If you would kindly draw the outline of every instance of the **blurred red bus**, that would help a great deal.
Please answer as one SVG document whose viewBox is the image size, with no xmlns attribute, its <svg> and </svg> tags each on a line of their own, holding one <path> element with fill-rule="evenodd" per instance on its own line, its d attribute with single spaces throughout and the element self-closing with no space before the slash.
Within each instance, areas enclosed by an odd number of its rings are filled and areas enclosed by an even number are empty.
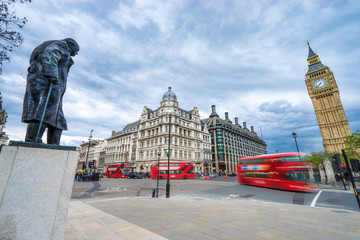
<svg viewBox="0 0 360 240">
<path fill-rule="evenodd" d="M 129 163 L 122 163 L 120 164 L 112 164 L 107 167 L 105 175 L 108 178 L 126 178 L 131 169 L 131 168 Z"/>
<path fill-rule="evenodd" d="M 195 178 L 195 167 L 193 162 L 189 161 L 170 161 L 169 170 L 170 168 L 169 177 L 169 178 L 174 179 L 180 179 Z M 159 175 L 159 179 L 167 179 L 168 175 L 168 162 L 160 162 L 160 167 L 158 168 L 158 162 L 154 162 L 151 166 L 151 179 L 157 179 L 158 176 Z M 159 174 L 158 174 L 158 170 L 159 168 Z"/>
<path fill-rule="evenodd" d="M 239 159 L 237 167 L 239 183 L 264 187 L 296 191 L 314 191 L 318 189 L 309 183 L 309 173 L 310 163 L 303 161 L 303 156 L 306 154 L 300 153 L 281 153 L 279 154 L 264 155 L 244 158 Z"/>
</svg>

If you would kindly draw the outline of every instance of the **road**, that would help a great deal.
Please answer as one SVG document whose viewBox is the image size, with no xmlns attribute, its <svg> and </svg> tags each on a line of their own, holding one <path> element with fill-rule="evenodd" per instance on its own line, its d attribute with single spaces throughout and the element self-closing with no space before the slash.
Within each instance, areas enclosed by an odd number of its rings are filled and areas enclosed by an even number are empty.
<svg viewBox="0 0 360 240">
<path fill-rule="evenodd" d="M 338 209 L 338 211 L 344 210 L 359 211 L 359 208 L 353 192 L 352 191 L 330 190 L 323 189 L 315 192 L 294 192 L 237 184 L 235 176 L 227 179 L 221 178 L 216 178 L 209 180 L 201 180 L 197 179 L 191 180 L 170 180 L 170 196 L 183 196 L 208 198 L 217 199 L 245 199 L 266 202 L 274 202 L 278 203 L 303 205 L 311 207 L 318 207 Z M 149 179 L 110 179 L 104 178 L 97 182 L 74 182 L 72 195 L 72 199 L 82 200 L 125 197 L 145 196 L 152 197 L 152 190 L 156 188 L 157 181 Z M 159 180 L 159 197 L 165 197 L 165 190 L 166 180 Z"/>
</svg>

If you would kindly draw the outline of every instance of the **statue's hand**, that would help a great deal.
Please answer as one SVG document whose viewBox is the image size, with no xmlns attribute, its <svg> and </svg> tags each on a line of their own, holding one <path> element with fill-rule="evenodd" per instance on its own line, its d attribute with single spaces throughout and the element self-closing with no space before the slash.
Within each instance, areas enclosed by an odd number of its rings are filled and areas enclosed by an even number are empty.
<svg viewBox="0 0 360 240">
<path fill-rule="evenodd" d="M 48 77 L 49 82 L 50 82 L 55 85 L 58 84 L 58 79 L 53 77 Z"/>
</svg>

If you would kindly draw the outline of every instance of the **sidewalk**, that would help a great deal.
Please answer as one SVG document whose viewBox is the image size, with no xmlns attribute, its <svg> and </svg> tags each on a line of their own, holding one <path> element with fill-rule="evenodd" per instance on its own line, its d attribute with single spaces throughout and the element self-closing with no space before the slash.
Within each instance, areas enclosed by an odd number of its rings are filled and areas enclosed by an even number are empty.
<svg viewBox="0 0 360 240">
<path fill-rule="evenodd" d="M 127 239 L 150 240 L 164 240 L 166 239 L 143 228 L 121 219 L 106 213 L 80 201 L 71 201 L 67 219 L 67 223 L 65 229 L 64 240 L 72 240 L 95 239 L 105 239 L 120 240 Z"/>
<path fill-rule="evenodd" d="M 228 239 L 249 239 L 253 240 L 264 239 L 316 239 L 337 240 L 342 239 L 347 240 L 360 238 L 360 212 L 304 206 L 299 205 L 262 202 L 252 200 L 234 199 L 191 198 L 183 196 L 175 196 L 167 199 L 162 196 L 160 198 L 140 197 L 94 200 L 85 202 L 77 201 L 71 201 L 67 224 L 64 239 L 145 239 Z"/>
</svg>

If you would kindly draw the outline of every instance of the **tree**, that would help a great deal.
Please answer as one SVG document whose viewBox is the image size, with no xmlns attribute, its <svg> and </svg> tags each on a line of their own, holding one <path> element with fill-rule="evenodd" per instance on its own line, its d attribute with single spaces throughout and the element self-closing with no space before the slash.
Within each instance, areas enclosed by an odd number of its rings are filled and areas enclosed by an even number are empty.
<svg viewBox="0 0 360 240">
<path fill-rule="evenodd" d="M 314 168 L 318 168 L 318 167 L 320 163 L 322 164 L 326 156 L 325 152 L 321 151 L 319 152 L 313 152 L 309 155 L 307 155 L 304 157 L 304 161 L 311 162 L 312 162 Z"/>
<path fill-rule="evenodd" d="M 345 137 L 344 139 L 345 147 L 345 151 L 349 159 L 353 158 L 356 159 L 360 159 L 360 130 L 357 130 L 350 135 Z"/>
<path fill-rule="evenodd" d="M 334 153 L 327 153 L 323 151 L 319 151 L 321 152 L 313 152 L 309 155 L 307 155 L 304 157 L 304 161 L 312 162 L 314 168 L 318 168 L 318 167 L 321 162 L 322 165 L 325 159 L 326 158 L 332 161 L 332 158 L 330 156 L 334 155 Z"/>
<path fill-rule="evenodd" d="M 17 0 L 0 0 L 0 41 L 0 70 L 4 61 L 10 61 L 9 55 L 15 47 L 19 47 L 23 42 L 23 38 L 20 32 L 18 32 L 18 28 L 23 28 L 28 19 L 24 18 L 18 18 L 15 14 L 15 12 L 12 12 L 10 8 L 15 4 Z M 20 3 L 31 2 L 31 0 L 19 0 Z"/>
</svg>

